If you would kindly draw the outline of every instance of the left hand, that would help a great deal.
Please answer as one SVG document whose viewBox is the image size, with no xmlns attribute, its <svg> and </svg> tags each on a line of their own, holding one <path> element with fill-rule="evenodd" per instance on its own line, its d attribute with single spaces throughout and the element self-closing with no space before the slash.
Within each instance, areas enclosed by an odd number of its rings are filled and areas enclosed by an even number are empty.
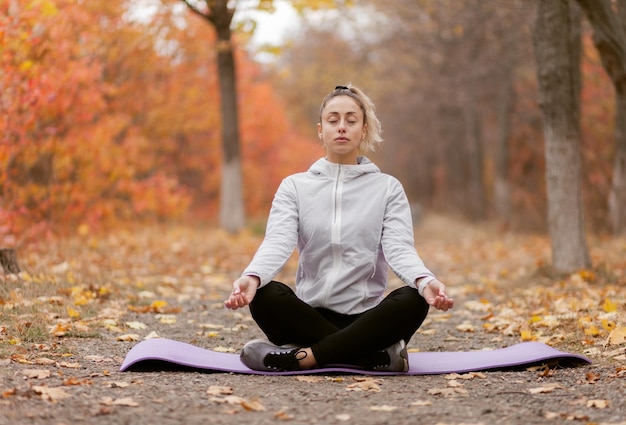
<svg viewBox="0 0 626 425">
<path fill-rule="evenodd" d="M 446 311 L 454 307 L 454 301 L 446 295 L 446 288 L 444 284 L 436 279 L 429 282 L 424 288 L 423 295 L 428 304 L 434 307 L 439 310 Z"/>
</svg>

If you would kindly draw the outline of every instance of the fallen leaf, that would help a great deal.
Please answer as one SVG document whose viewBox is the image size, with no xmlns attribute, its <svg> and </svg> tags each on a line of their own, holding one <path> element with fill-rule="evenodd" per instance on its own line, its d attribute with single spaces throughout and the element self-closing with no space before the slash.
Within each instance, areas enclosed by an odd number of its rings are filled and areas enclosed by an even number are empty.
<svg viewBox="0 0 626 425">
<path fill-rule="evenodd" d="M 45 379 L 50 377 L 51 376 L 51 372 L 49 370 L 45 369 L 26 369 L 22 371 L 22 373 L 26 379 Z"/>
<path fill-rule="evenodd" d="M 213 386 L 213 385 L 208 388 L 207 393 L 209 395 L 228 395 L 233 394 L 233 390 L 232 387 L 224 386 Z"/>
<path fill-rule="evenodd" d="M 144 340 L 154 339 L 156 338 L 160 338 L 160 336 L 156 333 L 158 332 L 153 331 L 144 337 Z"/>
<path fill-rule="evenodd" d="M 56 363 L 56 361 L 55 360 L 43 357 L 41 357 L 33 360 L 34 365 L 35 364 L 42 365 L 55 365 Z"/>
<path fill-rule="evenodd" d="M 291 420 L 295 417 L 294 416 L 289 414 L 282 410 L 273 415 L 275 419 L 280 420 Z"/>
<path fill-rule="evenodd" d="M 468 393 L 466 389 L 460 388 L 455 388 L 450 387 L 446 388 L 436 388 L 428 390 L 428 394 L 433 395 L 440 395 L 446 397 L 450 397 L 457 394 L 464 395 Z"/>
<path fill-rule="evenodd" d="M 80 379 L 76 377 L 70 377 L 68 378 L 63 380 L 63 386 L 74 386 L 87 385 L 91 385 L 93 382 L 89 379 Z"/>
<path fill-rule="evenodd" d="M 610 406 L 610 400 L 596 399 L 594 400 L 588 400 L 586 405 L 587 407 L 591 407 L 599 409 L 604 409 Z"/>
<path fill-rule="evenodd" d="M 122 341 L 127 342 L 138 341 L 139 339 L 139 335 L 135 334 L 125 334 L 117 337 L 116 338 L 117 341 Z"/>
<path fill-rule="evenodd" d="M 429 400 L 417 400 L 419 401 L 412 402 L 411 405 L 414 406 L 422 407 L 425 406 L 431 406 L 432 404 L 433 403 Z"/>
<path fill-rule="evenodd" d="M 554 384 L 550 384 L 540 387 L 531 388 L 528 390 L 530 394 L 534 394 L 549 393 L 553 392 L 556 389 L 562 389 L 564 388 L 561 384 L 555 383 Z"/>
<path fill-rule="evenodd" d="M 81 368 L 81 365 L 78 363 L 71 363 L 65 362 L 61 362 L 59 363 L 58 363 L 60 367 L 76 369 Z"/>
<path fill-rule="evenodd" d="M 239 351 L 231 347 L 216 346 L 218 347 L 213 348 L 213 351 L 225 353 L 236 353 Z"/>
<path fill-rule="evenodd" d="M 592 372 L 587 372 L 586 375 L 586 379 L 589 383 L 594 384 L 601 378 L 601 376 Z"/>
<path fill-rule="evenodd" d="M 38 386 L 33 386 L 32 388 L 35 393 L 41 396 L 42 399 L 53 402 L 70 397 L 70 394 L 65 391 L 61 388 L 56 387 Z"/>
<path fill-rule="evenodd" d="M 367 378 L 355 378 L 358 382 L 348 385 L 347 391 L 372 391 L 377 392 L 381 391 L 379 384 L 383 382 L 379 379 Z"/>
<path fill-rule="evenodd" d="M 136 330 L 142 330 L 147 328 L 147 325 L 141 322 L 135 321 L 129 321 L 131 322 L 126 322 L 125 324 L 128 328 Z"/>
<path fill-rule="evenodd" d="M 315 383 L 323 381 L 324 379 L 323 377 L 317 376 L 303 375 L 305 376 L 296 376 L 296 380 L 302 382 Z"/>
<path fill-rule="evenodd" d="M 129 383 L 125 381 L 116 381 L 108 383 L 108 387 L 113 388 L 125 388 L 130 386 L 130 383 Z"/>
<path fill-rule="evenodd" d="M 351 419 L 351 416 L 348 414 L 339 414 L 335 416 L 336 419 L 340 421 L 347 421 Z"/>
<path fill-rule="evenodd" d="M 11 388 L 13 389 L 6 390 L 4 391 L 0 394 L 2 398 L 7 398 L 13 396 L 17 393 L 17 389 L 15 388 Z"/>
<path fill-rule="evenodd" d="M 626 340 L 626 327 L 616 327 L 616 328 L 612 330 L 607 339 L 605 343 L 605 345 L 618 345 L 623 344 Z"/>
<path fill-rule="evenodd" d="M 235 405 L 241 405 L 244 401 L 245 400 L 241 397 L 233 395 L 229 395 L 226 397 L 210 397 L 209 400 L 213 402 L 220 403 L 225 403 Z"/>
<path fill-rule="evenodd" d="M 456 329 L 462 332 L 475 332 L 475 326 L 472 324 L 468 322 L 465 322 L 461 324 L 457 326 L 456 325 Z"/>
<path fill-rule="evenodd" d="M 265 407 L 261 404 L 260 400 L 255 398 L 255 399 L 248 400 L 244 400 L 242 404 L 241 405 L 245 410 L 250 411 L 266 411 Z"/>
</svg>

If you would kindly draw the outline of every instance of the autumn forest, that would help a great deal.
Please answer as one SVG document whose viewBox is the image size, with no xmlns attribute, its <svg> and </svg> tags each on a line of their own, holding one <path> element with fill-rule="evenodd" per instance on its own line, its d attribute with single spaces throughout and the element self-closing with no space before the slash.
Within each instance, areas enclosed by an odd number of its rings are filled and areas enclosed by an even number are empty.
<svg viewBox="0 0 626 425">
<path fill-rule="evenodd" d="M 534 9 L 522 1 L 463 2 L 447 8 L 424 2 L 423 7 L 407 10 L 404 1 L 391 8 L 373 1 L 360 7 L 316 11 L 283 46 L 263 46 L 273 59 L 259 64 L 247 44 L 251 25 L 243 18 L 235 32 L 238 93 L 246 216 L 262 219 L 281 177 L 305 168 L 322 153 L 314 135 L 318 102 L 334 84 L 351 82 L 367 89 L 376 101 L 387 145 L 375 156 L 383 169 L 399 176 L 415 204 L 477 220 L 496 219 L 518 230 L 546 231 L 546 202 L 542 123 L 530 34 Z M 93 228 L 143 220 L 215 220 L 220 191 L 220 135 L 219 96 L 215 57 L 217 47 L 212 29 L 175 1 L 165 2 L 147 20 L 132 19 L 132 1 L 89 2 L 49 0 L 21 2 L 3 1 L 0 35 L 2 41 L 0 179 L 2 236 L 22 239 L 43 231 L 64 232 L 84 225 Z M 587 225 L 594 231 L 610 231 L 607 208 L 615 155 L 613 87 L 603 68 L 587 24 L 582 32 L 582 105 L 581 118 L 584 203 Z M 368 19 L 346 19 L 366 12 Z"/>
<path fill-rule="evenodd" d="M 0 424 L 129 423 L 141 418 L 152 423 L 319 423 L 414 423 L 418 416 L 440 423 L 544 423 L 548 420 L 623 424 L 626 337 L 626 0 L 0 0 Z M 594 364 L 579 368 L 546 363 L 534 368 L 469 375 L 377 378 L 240 376 L 225 373 L 116 373 L 126 353 L 142 339 L 171 338 L 215 351 L 239 353 L 246 342 L 261 335 L 248 310 L 229 311 L 222 303 L 261 242 L 274 193 L 284 176 L 305 170 L 325 153 L 316 134 L 321 101 L 335 86 L 350 83 L 363 89 L 375 103 L 385 142 L 370 157 L 383 171 L 400 179 L 414 214 L 416 247 L 427 266 L 445 283 L 456 304 L 451 311 L 432 311 L 408 345 L 410 351 L 474 351 L 536 341 L 591 358 Z M 270 16 L 286 16 L 281 40 L 258 41 Z M 275 278 L 293 285 L 298 260 L 296 252 Z M 390 272 L 389 290 L 403 284 Z"/>
</svg>

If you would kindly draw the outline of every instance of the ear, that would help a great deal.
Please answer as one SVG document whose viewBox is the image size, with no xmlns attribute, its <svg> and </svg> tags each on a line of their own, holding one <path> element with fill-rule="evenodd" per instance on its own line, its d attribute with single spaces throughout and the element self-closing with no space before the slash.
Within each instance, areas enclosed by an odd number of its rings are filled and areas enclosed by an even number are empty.
<svg viewBox="0 0 626 425">
<path fill-rule="evenodd" d="M 366 137 L 367 133 L 367 124 L 366 122 L 363 126 L 362 134 L 361 139 L 362 140 Z"/>
<path fill-rule="evenodd" d="M 318 123 L 317 126 L 318 136 L 321 141 L 322 139 L 322 127 L 321 123 Z"/>
</svg>

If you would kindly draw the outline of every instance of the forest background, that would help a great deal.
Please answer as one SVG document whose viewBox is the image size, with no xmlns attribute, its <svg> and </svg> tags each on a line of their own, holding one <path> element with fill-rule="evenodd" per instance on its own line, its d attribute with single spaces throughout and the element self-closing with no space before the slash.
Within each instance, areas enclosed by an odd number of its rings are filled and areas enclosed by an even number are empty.
<svg viewBox="0 0 626 425">
<path fill-rule="evenodd" d="M 546 200 L 543 132 L 530 30 L 535 8 L 528 2 L 498 1 L 420 2 L 418 7 L 407 7 L 406 2 L 366 2 L 305 14 L 280 46 L 252 46 L 249 42 L 255 24 L 243 15 L 236 22 L 235 36 L 245 208 L 250 221 L 263 220 L 281 177 L 304 169 L 323 153 L 314 134 L 320 99 L 337 84 L 353 83 L 364 88 L 377 104 L 387 144 L 372 158 L 402 181 L 414 205 L 476 220 L 497 220 L 508 229 L 543 232 L 546 228 Z M 17 245 L 47 233 L 93 232 L 130 223 L 173 220 L 215 222 L 220 193 L 220 124 L 215 35 L 212 28 L 176 1 L 151 2 L 34 0 L 25 2 L 3 0 L 0 24 L 1 54 L 0 233 L 2 245 Z M 581 120 L 584 206 L 587 228 L 594 232 L 608 232 L 607 203 L 614 163 L 614 90 L 592 42 L 588 24 L 583 33 Z M 137 19 L 138 4 L 151 12 Z"/>
<path fill-rule="evenodd" d="M 417 247 L 430 268 L 445 281 L 456 303 L 453 313 L 433 313 L 412 343 L 411 350 L 482 350 L 524 341 L 539 341 L 594 358 L 594 367 L 496 375 L 468 387 L 474 396 L 457 403 L 463 391 L 436 392 L 439 378 L 407 381 L 390 377 L 380 397 L 344 395 L 343 388 L 313 387 L 320 394 L 303 403 L 302 382 L 281 380 L 279 386 L 246 377 L 211 376 L 252 400 L 260 395 L 270 411 L 257 413 L 257 423 L 275 423 L 275 418 L 316 418 L 334 401 L 329 418 L 344 421 L 346 412 L 365 423 L 388 423 L 392 406 L 402 403 L 409 417 L 403 423 L 414 423 L 416 410 L 446 421 L 468 422 L 544 423 L 547 417 L 607 423 L 622 421 L 626 347 L 626 242 L 610 222 L 609 200 L 618 162 L 616 91 L 599 54 L 597 31 L 574 5 L 626 5 L 626 1 L 434 0 L 237 0 L 230 43 L 220 41 L 213 26 L 179 0 L 0 0 L 0 247 L 17 252 L 21 273 L 0 272 L 0 399 L 6 423 L 110 422 L 137 415 L 122 408 L 143 407 L 146 421 L 159 422 L 176 411 L 188 421 L 189 399 L 197 410 L 199 424 L 218 410 L 218 418 L 232 417 L 234 408 L 210 409 L 222 402 L 206 398 L 206 379 L 145 374 L 140 381 L 110 383 L 111 372 L 136 341 L 162 335 L 211 349 L 238 352 L 247 340 L 260 336 L 248 313 L 224 311 L 222 301 L 259 244 L 274 191 L 284 176 L 304 170 L 323 154 L 315 129 L 321 100 L 335 85 L 352 83 L 363 88 L 375 101 L 386 141 L 372 157 L 382 170 L 401 179 L 415 211 Z M 549 206 L 545 125 L 534 34 L 538 6 L 571 5 L 580 19 L 580 119 L 581 197 L 592 265 L 557 274 L 550 267 Z M 220 229 L 224 145 L 218 58 L 231 45 L 235 56 L 243 198 L 247 228 L 233 235 Z M 279 4 L 295 8 L 288 31 L 277 45 L 256 45 L 254 13 L 270 13 Z M 526 381 L 561 385 L 540 390 L 565 392 L 569 398 L 527 398 Z M 278 277 L 292 284 L 296 265 L 292 258 Z M 178 379 L 164 402 L 161 391 Z M 273 391 L 278 387 L 294 396 L 289 400 Z M 436 397 L 452 397 L 455 402 L 440 404 Z M 429 398 L 414 406 L 414 395 Z M 553 29 L 553 9 L 545 19 Z M 560 215 L 575 215 L 561 205 Z M 239 401 L 247 412 L 251 403 Z"/>
</svg>

